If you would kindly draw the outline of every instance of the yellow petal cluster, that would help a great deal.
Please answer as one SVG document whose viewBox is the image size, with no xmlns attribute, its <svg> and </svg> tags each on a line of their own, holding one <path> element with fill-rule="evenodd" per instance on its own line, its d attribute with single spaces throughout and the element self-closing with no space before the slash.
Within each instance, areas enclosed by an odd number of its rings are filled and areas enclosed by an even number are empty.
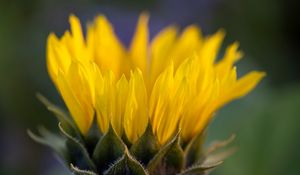
<svg viewBox="0 0 300 175">
<path fill-rule="evenodd" d="M 143 134 L 149 122 L 151 122 L 152 129 L 158 140 L 163 145 L 180 127 L 182 139 L 188 140 L 203 130 L 218 109 L 227 103 L 245 95 L 253 89 L 265 74 L 263 72 L 253 71 L 238 79 L 235 64 L 243 55 L 238 49 L 238 43 L 234 43 L 228 46 L 223 57 L 218 62 L 217 59 L 224 35 L 222 30 L 211 36 L 203 37 L 199 28 L 195 25 L 187 26 L 180 34 L 174 26 L 170 26 L 162 30 L 150 42 L 149 38 L 148 23 L 149 18 L 147 14 L 142 14 L 137 23 L 136 31 L 128 49 L 121 43 L 116 35 L 112 26 L 104 15 L 100 15 L 91 23 L 87 27 L 86 37 L 85 38 L 78 18 L 73 15 L 70 16 L 71 30 L 66 32 L 60 39 L 53 34 L 49 34 L 47 46 L 47 65 L 49 74 L 60 93 L 78 127 L 83 134 L 87 133 L 95 117 L 102 133 L 106 132 L 111 125 L 119 136 L 126 136 L 130 142 L 134 142 Z"/>
</svg>

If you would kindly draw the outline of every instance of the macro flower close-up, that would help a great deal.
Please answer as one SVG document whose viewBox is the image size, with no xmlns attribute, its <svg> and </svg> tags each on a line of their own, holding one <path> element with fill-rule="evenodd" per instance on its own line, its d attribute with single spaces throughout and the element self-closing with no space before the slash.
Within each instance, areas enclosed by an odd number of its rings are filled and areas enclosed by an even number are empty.
<svg viewBox="0 0 300 175">
<path fill-rule="evenodd" d="M 2 0 L 0 7 L 0 175 L 180 175 L 290 175 L 299 174 L 300 152 L 299 128 L 300 99 L 299 54 L 297 6 L 294 2 L 263 0 L 242 1 L 230 0 L 113 0 L 68 1 L 60 0 Z"/>
<path fill-rule="evenodd" d="M 169 26 L 163 29 L 150 41 L 149 36 L 149 31 L 148 27 L 149 15 L 143 12 L 139 17 L 131 43 L 128 47 L 122 44 L 114 32 L 113 26 L 105 16 L 101 15 L 97 16 L 94 21 L 87 25 L 86 34 L 84 34 L 79 19 L 72 14 L 69 19 L 71 30 L 65 32 L 61 38 L 52 33 L 48 36 L 47 47 L 47 64 L 49 75 L 60 93 L 75 123 L 73 127 L 78 130 L 84 139 L 87 135 L 95 121 L 103 138 L 99 140 L 98 144 L 93 146 L 94 150 L 92 155 L 95 162 L 102 162 L 106 157 L 101 157 L 101 153 L 97 153 L 98 149 L 104 148 L 101 141 L 112 131 L 124 144 L 127 149 L 134 147 L 149 155 L 145 160 L 139 159 L 142 153 L 131 152 L 137 161 L 149 166 L 164 147 L 178 136 L 181 152 L 195 138 L 204 132 L 216 111 L 226 104 L 249 93 L 265 75 L 262 71 L 252 71 L 241 77 L 237 78 L 237 71 L 234 65 L 242 56 L 242 52 L 238 50 L 239 44 L 235 42 L 228 46 L 223 56 L 219 59 L 219 52 L 225 33 L 222 29 L 210 36 L 203 36 L 199 27 L 195 25 L 191 25 L 179 32 L 175 26 Z M 173 174 L 180 173 L 189 166 L 197 166 L 197 157 L 191 165 L 183 165 L 187 162 L 183 159 L 178 162 L 178 167 L 168 168 L 168 162 L 149 170 L 151 174 Z M 144 137 L 147 127 L 153 136 L 152 144 L 156 145 L 154 150 L 148 150 L 141 145 L 135 146 Z M 108 172 L 113 166 L 109 165 L 116 161 L 115 155 L 108 148 L 107 155 L 112 154 L 109 161 L 101 165 L 96 165 L 98 173 Z M 177 157 L 182 157 L 175 154 L 171 156 Z"/>
</svg>

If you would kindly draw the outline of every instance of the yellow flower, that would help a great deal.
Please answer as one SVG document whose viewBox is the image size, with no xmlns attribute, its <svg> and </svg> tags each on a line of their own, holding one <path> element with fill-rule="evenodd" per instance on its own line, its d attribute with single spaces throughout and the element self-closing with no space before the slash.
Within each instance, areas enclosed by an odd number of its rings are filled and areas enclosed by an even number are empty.
<svg viewBox="0 0 300 175">
<path fill-rule="evenodd" d="M 79 21 L 75 16 L 70 15 L 71 31 L 66 32 L 61 38 L 57 38 L 54 34 L 50 34 L 48 39 L 47 58 L 48 73 L 61 94 L 72 116 L 82 133 L 86 134 L 91 126 L 94 116 L 96 116 L 99 127 L 102 133 L 107 132 L 110 123 L 119 136 L 125 135 L 131 142 L 135 142 L 144 132 L 149 122 L 151 122 L 152 129 L 160 144 L 164 144 L 180 127 L 182 140 L 188 140 L 204 130 L 217 110 L 229 102 L 245 95 L 253 89 L 266 73 L 253 71 L 238 79 L 234 64 L 242 57 L 242 53 L 238 50 L 238 43 L 234 43 L 228 46 L 223 57 L 220 61 L 216 60 L 224 35 L 222 30 L 211 36 L 203 37 L 199 28 L 194 25 L 188 26 L 181 33 L 177 32 L 176 27 L 172 26 L 165 28 L 154 37 L 152 41 L 149 41 L 148 22 L 148 14 L 141 14 L 129 50 L 120 42 L 108 20 L 103 15 L 96 17 L 94 23 L 88 25 L 85 39 Z"/>
</svg>

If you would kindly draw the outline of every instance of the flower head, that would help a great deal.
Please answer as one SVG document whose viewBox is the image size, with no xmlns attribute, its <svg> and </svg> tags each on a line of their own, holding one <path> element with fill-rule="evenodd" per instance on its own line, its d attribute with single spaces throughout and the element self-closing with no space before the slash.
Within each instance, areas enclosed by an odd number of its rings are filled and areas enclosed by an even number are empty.
<svg viewBox="0 0 300 175">
<path fill-rule="evenodd" d="M 238 50 L 238 43 L 236 42 L 228 46 L 223 57 L 217 62 L 218 53 L 225 33 L 221 30 L 211 36 L 203 37 L 199 28 L 193 25 L 187 27 L 180 33 L 173 25 L 160 31 L 150 42 L 148 27 L 148 14 L 142 14 L 138 21 L 132 41 L 128 49 L 120 41 L 116 35 L 112 26 L 105 16 L 99 15 L 88 27 L 85 38 L 79 21 L 74 15 L 70 15 L 71 30 L 66 32 L 60 39 L 53 34 L 48 36 L 47 63 L 49 74 L 64 100 L 73 118 L 82 133 L 86 135 L 96 115 L 99 128 L 102 133 L 106 133 L 111 125 L 119 137 L 126 136 L 131 143 L 135 142 L 145 131 L 149 121 L 153 132 L 160 144 L 165 144 L 180 128 L 182 140 L 189 140 L 205 129 L 215 112 L 227 103 L 243 96 L 250 92 L 264 76 L 263 72 L 253 71 L 237 79 L 235 63 L 242 57 L 242 53 Z"/>
</svg>

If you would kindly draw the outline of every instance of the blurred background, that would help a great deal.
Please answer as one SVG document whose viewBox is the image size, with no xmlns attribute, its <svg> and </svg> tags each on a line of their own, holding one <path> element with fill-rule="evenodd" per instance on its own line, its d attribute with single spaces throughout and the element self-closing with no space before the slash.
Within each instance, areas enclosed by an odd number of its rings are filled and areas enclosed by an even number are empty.
<svg viewBox="0 0 300 175">
<path fill-rule="evenodd" d="M 204 34 L 211 34 L 223 27 L 227 33 L 224 46 L 238 40 L 246 56 L 238 65 L 239 73 L 243 74 L 254 69 L 267 71 L 267 76 L 259 86 L 247 97 L 229 104 L 218 113 L 210 128 L 208 142 L 215 139 L 225 139 L 232 133 L 237 133 L 237 138 L 234 143 L 239 149 L 237 153 L 232 156 L 219 168 L 212 175 L 283 175 L 298 175 L 300 171 L 300 82 L 299 53 L 300 48 L 299 35 L 300 17 L 298 1 L 286 0 L 180 0 L 71 0 L 66 1 L 58 0 L 0 0 L 0 175 L 59 175 L 68 174 L 66 170 L 56 159 L 50 150 L 32 141 L 25 132 L 27 128 L 33 129 L 40 125 L 44 125 L 51 129 L 56 128 L 56 120 L 35 97 L 35 92 L 40 92 L 54 102 L 63 105 L 59 96 L 47 74 L 45 59 L 46 40 L 49 33 L 54 32 L 60 36 L 65 30 L 69 28 L 68 17 L 70 13 L 76 14 L 84 24 L 93 19 L 98 13 L 104 13 L 113 23 L 118 34 L 124 43 L 128 44 L 132 35 L 137 18 L 141 11 L 148 10 L 151 15 L 150 27 L 152 36 L 164 26 L 174 24 L 183 27 L 194 23 L 200 25 Z"/>
</svg>

